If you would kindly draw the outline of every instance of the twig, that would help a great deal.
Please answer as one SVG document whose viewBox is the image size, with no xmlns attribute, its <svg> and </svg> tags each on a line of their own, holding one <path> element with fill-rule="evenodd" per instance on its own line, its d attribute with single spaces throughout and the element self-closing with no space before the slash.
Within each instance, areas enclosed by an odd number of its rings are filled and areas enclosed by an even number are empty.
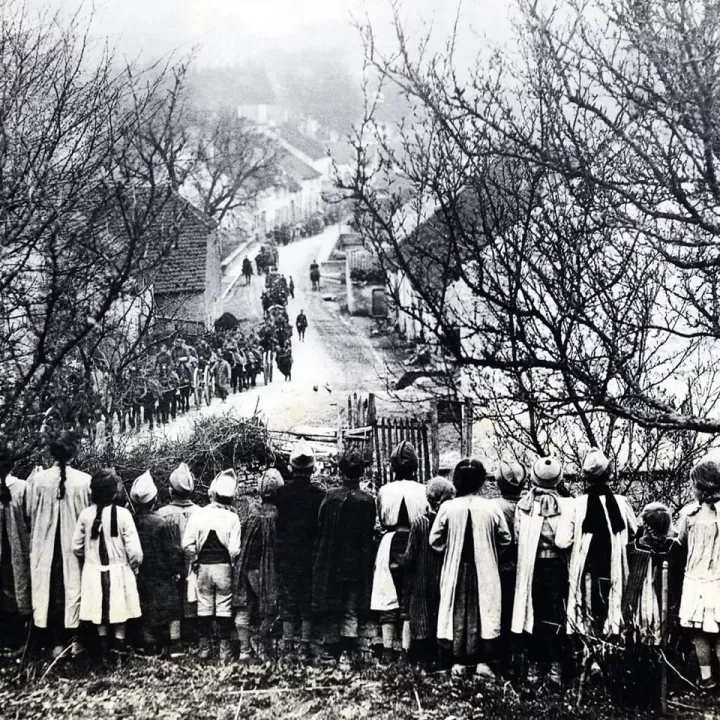
<svg viewBox="0 0 720 720">
<path fill-rule="evenodd" d="M 238 720 L 240 711 L 242 706 L 244 695 L 244 686 L 245 685 L 241 686 L 240 695 L 235 714 L 234 719 L 234 720 Z"/>
<path fill-rule="evenodd" d="M 678 676 L 695 690 L 699 690 L 698 686 L 694 683 L 681 674 L 679 670 L 669 661 L 662 649 L 660 649 L 660 653 L 662 657 L 665 662 Z"/>
<path fill-rule="evenodd" d="M 21 672 L 24 666 L 29 646 L 32 630 L 33 624 L 31 621 L 28 626 L 27 636 L 22 655 L 18 672 L 17 678 L 19 678 Z"/>
<path fill-rule="evenodd" d="M 74 639 L 69 642 L 69 643 L 61 652 L 52 662 L 40 679 L 40 682 L 43 682 L 46 677 L 58 662 L 61 659 L 69 652 L 72 647 L 74 643 Z"/>
<path fill-rule="evenodd" d="M 417 690 L 414 686 L 413 688 L 413 692 L 417 703 L 419 713 L 422 715 L 423 714 L 423 710 Z"/>
<path fill-rule="evenodd" d="M 695 711 L 701 711 L 704 709 L 698 706 L 685 704 L 675 700 L 668 700 L 666 704 L 674 706 Z"/>
<path fill-rule="evenodd" d="M 229 695 L 236 695 L 241 694 L 245 696 L 266 694 L 275 693 L 300 692 L 308 692 L 330 690 L 343 690 L 348 686 L 338 685 L 329 685 L 327 686 L 318 686 L 291 688 L 273 688 L 245 691 L 242 689 L 239 691 L 227 691 L 222 694 Z M 363 688 L 376 687 L 380 686 L 381 682 L 370 682 L 362 685 Z"/>
</svg>

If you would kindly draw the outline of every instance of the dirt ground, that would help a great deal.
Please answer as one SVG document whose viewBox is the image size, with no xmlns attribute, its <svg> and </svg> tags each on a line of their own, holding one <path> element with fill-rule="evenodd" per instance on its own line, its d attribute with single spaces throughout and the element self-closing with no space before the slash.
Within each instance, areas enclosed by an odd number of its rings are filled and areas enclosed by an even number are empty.
<svg viewBox="0 0 720 720">
<path fill-rule="evenodd" d="M 474 719 L 520 720 L 527 718 L 631 720 L 651 717 L 653 713 L 613 706 L 602 692 L 590 690 L 584 703 L 577 708 L 574 695 L 545 692 L 542 688 L 533 691 L 501 681 L 459 680 L 444 674 L 427 675 L 404 667 L 327 669 L 293 664 L 255 666 L 219 665 L 189 656 L 178 660 L 166 660 L 113 653 L 103 660 L 87 658 L 51 664 L 32 660 L 19 671 L 18 661 L 0 661 L 0 715 L 4 718 L 69 718 L 86 719 L 109 718 L 136 718 L 140 720 L 178 720 L 188 718 L 215 720 L 255 719 L 260 720 L 306 719 L 323 720 L 355 720 L 370 718 L 394 718 L 401 720 L 456 720 Z M 671 695 L 671 711 L 678 720 L 720 717 L 720 706 L 715 698 Z"/>
</svg>

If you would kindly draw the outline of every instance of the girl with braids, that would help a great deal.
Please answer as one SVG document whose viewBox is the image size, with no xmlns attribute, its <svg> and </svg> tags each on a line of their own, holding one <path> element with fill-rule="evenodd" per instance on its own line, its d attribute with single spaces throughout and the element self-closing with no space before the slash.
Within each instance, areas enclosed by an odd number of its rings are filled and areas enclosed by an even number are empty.
<svg viewBox="0 0 720 720">
<path fill-rule="evenodd" d="M 29 527 L 25 510 L 26 482 L 17 478 L 10 474 L 15 460 L 13 450 L 7 443 L 0 441 L 0 638 L 0 643 L 11 650 L 19 647 L 22 639 L 21 634 L 32 610 L 30 588 L 29 557 Z"/>
<path fill-rule="evenodd" d="M 720 660 L 720 506 L 720 455 L 707 455 L 692 468 L 690 475 L 694 488 L 696 500 L 681 510 L 678 526 L 678 541 L 687 551 L 687 557 L 679 612 L 680 626 L 691 630 L 701 674 L 700 687 L 707 692 L 717 688 L 717 682 L 712 676 L 712 652 Z"/>
<path fill-rule="evenodd" d="M 30 551 L 30 565 L 34 623 L 38 628 L 47 629 L 54 646 L 53 655 L 57 657 L 61 653 L 70 633 L 79 626 L 80 588 L 80 564 L 72 549 L 72 538 L 79 515 L 90 503 L 90 475 L 71 468 L 69 464 L 75 455 L 76 441 L 72 433 L 65 431 L 49 443 L 49 451 L 55 462 L 53 466 L 35 473 L 27 483 L 27 505 L 31 528 Z"/>
<path fill-rule="evenodd" d="M 109 645 L 109 627 L 112 626 L 117 647 L 122 648 L 125 644 L 125 623 L 128 619 L 141 617 L 140 603 L 135 575 L 143 559 L 143 553 L 137 531 L 130 512 L 116 504 L 118 477 L 114 469 L 105 468 L 93 475 L 90 486 L 93 505 L 83 510 L 78 519 L 72 542 L 74 553 L 83 561 L 80 612 L 80 620 L 96 625 L 103 649 Z"/>
</svg>

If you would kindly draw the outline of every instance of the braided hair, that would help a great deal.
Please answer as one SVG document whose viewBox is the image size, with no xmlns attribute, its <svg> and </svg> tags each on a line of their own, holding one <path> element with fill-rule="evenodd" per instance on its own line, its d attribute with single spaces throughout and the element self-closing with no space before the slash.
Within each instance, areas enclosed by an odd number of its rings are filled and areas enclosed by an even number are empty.
<svg viewBox="0 0 720 720">
<path fill-rule="evenodd" d="M 119 483 L 119 477 L 113 468 L 103 468 L 92 476 L 90 485 L 92 502 L 96 505 L 96 512 L 91 529 L 91 539 L 98 539 L 100 533 L 102 521 L 102 512 L 105 507 L 111 506 L 111 537 L 118 537 L 117 512 L 116 500 Z"/>
<path fill-rule="evenodd" d="M 74 456 L 76 448 L 76 439 L 73 433 L 69 431 L 63 431 L 58 437 L 50 441 L 49 448 L 50 453 L 54 460 L 57 461 L 60 469 L 60 483 L 57 495 L 57 499 L 63 499 L 66 493 L 67 465 Z"/>
<path fill-rule="evenodd" d="M 13 467 L 15 458 L 12 447 L 3 440 L 0 444 L 0 503 L 7 506 L 11 499 L 11 494 L 6 481 L 9 474 Z"/>
</svg>

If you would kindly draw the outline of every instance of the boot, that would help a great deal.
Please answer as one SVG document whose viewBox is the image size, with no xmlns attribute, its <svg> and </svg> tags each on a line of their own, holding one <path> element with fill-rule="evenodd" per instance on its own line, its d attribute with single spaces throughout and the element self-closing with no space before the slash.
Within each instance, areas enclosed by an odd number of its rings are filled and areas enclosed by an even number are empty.
<svg viewBox="0 0 720 720">
<path fill-rule="evenodd" d="M 552 685 L 558 688 L 562 686 L 562 667 L 561 663 L 557 662 L 552 662 L 547 676 L 547 680 L 548 684 Z"/>
<path fill-rule="evenodd" d="M 212 650 L 211 639 L 206 635 L 200 635 L 198 646 L 199 650 L 199 658 L 202 660 L 206 660 L 210 658 L 212 654 Z"/>
<path fill-rule="evenodd" d="M 309 641 L 300 641 L 297 654 L 299 662 L 308 663 L 312 663 L 313 657 Z"/>
<path fill-rule="evenodd" d="M 233 658 L 233 654 L 231 641 L 228 639 L 221 639 L 220 642 L 219 656 L 222 664 L 227 664 L 231 662 Z"/>
</svg>

